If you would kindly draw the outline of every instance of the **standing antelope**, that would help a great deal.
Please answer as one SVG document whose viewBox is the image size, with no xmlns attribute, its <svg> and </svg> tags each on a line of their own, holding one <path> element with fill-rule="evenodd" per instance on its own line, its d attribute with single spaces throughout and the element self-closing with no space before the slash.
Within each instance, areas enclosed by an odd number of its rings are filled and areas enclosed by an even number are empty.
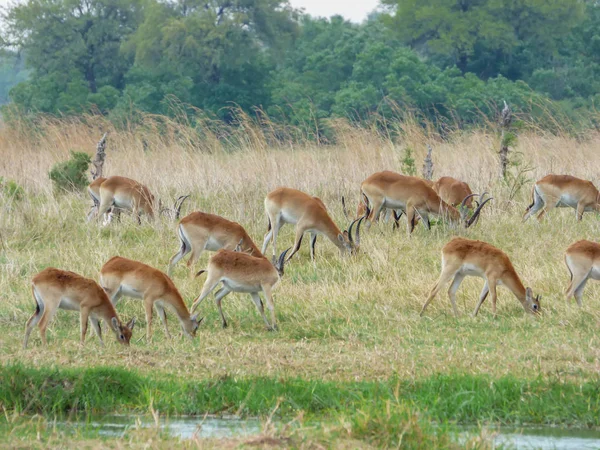
<svg viewBox="0 0 600 450">
<path fill-rule="evenodd" d="M 585 240 L 581 240 L 574 243 L 568 247 L 565 253 L 565 262 L 570 273 L 571 280 L 566 292 L 567 299 L 574 296 L 579 306 L 582 307 L 582 295 L 586 284 L 589 279 L 600 280 L 600 244 Z"/>
<path fill-rule="evenodd" d="M 287 259 L 288 262 L 299 249 L 305 232 L 309 232 L 311 236 L 310 249 L 312 261 L 315 257 L 315 246 L 317 237 L 320 233 L 326 237 L 344 253 L 354 254 L 358 251 L 360 244 L 360 225 L 364 217 L 356 220 L 351 223 L 347 231 L 341 232 L 329 215 L 323 202 L 318 197 L 312 197 L 301 191 L 289 188 L 282 187 L 274 190 L 267 195 L 264 202 L 266 213 L 268 217 L 268 230 L 263 243 L 262 251 L 264 255 L 271 238 L 273 242 L 273 257 L 277 256 L 276 243 L 280 228 L 287 223 L 296 225 L 295 244 L 293 250 Z M 358 222 L 355 241 L 352 235 L 352 227 Z"/>
<path fill-rule="evenodd" d="M 93 206 L 88 214 L 87 219 L 88 222 L 92 220 L 97 215 L 100 204 L 100 187 L 107 178 L 103 177 L 99 177 L 89 184 L 87 190 L 93 202 Z M 121 209 L 116 207 L 110 207 L 104 215 L 104 224 L 106 225 L 112 221 L 113 214 L 117 216 L 117 221 L 120 217 Z"/>
<path fill-rule="evenodd" d="M 218 215 L 200 212 L 193 212 L 185 217 L 179 222 L 177 231 L 181 244 L 180 250 L 170 260 L 168 270 L 169 277 L 173 268 L 185 255 L 191 252 L 191 256 L 187 262 L 188 268 L 192 269 L 193 265 L 204 250 L 215 251 L 222 249 L 233 250 L 239 243 L 243 251 L 258 257 L 263 255 L 245 230 L 240 224 L 228 220 Z"/>
<path fill-rule="evenodd" d="M 465 206 L 467 201 L 477 194 L 471 194 L 463 199 L 458 209 L 448 204 L 422 179 L 404 176 L 393 181 L 389 181 L 384 175 L 385 173 L 380 172 L 373 175 L 361 183 L 361 192 L 366 203 L 372 207 L 367 224 L 368 226 L 379 215 L 383 208 L 404 210 L 408 220 L 407 229 L 409 236 L 415 228 L 417 214 L 423 221 L 426 227 L 430 230 L 429 215 L 433 214 L 441 216 L 453 224 L 461 223 L 466 229 L 475 223 L 484 205 L 493 198 L 484 199 L 468 219 L 468 210 Z"/>
<path fill-rule="evenodd" d="M 585 211 L 600 211 L 600 194 L 598 190 L 592 182 L 567 175 L 554 175 L 550 174 L 542 178 L 535 183 L 532 193 L 533 201 L 528 207 L 523 217 L 523 222 L 527 220 L 541 209 L 542 211 L 536 219 L 541 220 L 545 213 L 556 207 L 571 207 L 576 209 L 577 220 L 581 221 Z"/>
<path fill-rule="evenodd" d="M 38 323 L 43 344 L 47 346 L 46 331 L 49 323 L 58 309 L 80 311 L 81 345 L 85 340 L 89 318 L 102 346 L 103 344 L 99 320 L 104 320 L 113 331 L 121 344 L 129 345 L 133 328 L 135 324 L 135 318 L 123 325 L 105 292 L 94 280 L 83 277 L 73 272 L 61 270 L 54 268 L 46 268 L 32 278 L 32 291 L 36 304 L 36 310 L 26 323 L 26 327 L 23 348 L 27 347 L 29 337 L 34 326 Z"/>
<path fill-rule="evenodd" d="M 540 296 L 533 297 L 532 288 L 524 287 L 509 258 L 503 251 L 485 242 L 461 238 L 454 238 L 442 248 L 442 270 L 439 278 L 422 308 L 420 315 L 422 316 L 426 308 L 441 289 L 448 281 L 453 280 L 448 293 L 455 316 L 459 314 L 456 305 L 456 293 L 461 283 L 466 276 L 477 276 L 485 279 L 485 283 L 480 295 L 479 301 L 472 316 L 476 316 L 479 310 L 489 293 L 491 293 L 493 312 L 496 316 L 497 285 L 503 285 L 513 292 L 527 313 L 540 313 Z"/>
<path fill-rule="evenodd" d="M 223 282 L 223 287 L 216 292 L 215 299 L 222 321 L 223 328 L 228 326 L 222 310 L 221 302 L 223 298 L 231 292 L 249 293 L 264 321 L 268 330 L 277 330 L 275 314 L 275 309 L 272 297 L 272 291 L 284 273 L 285 256 L 289 249 L 282 252 L 277 261 L 270 262 L 263 256 L 255 256 L 240 252 L 221 249 L 209 258 L 207 269 L 198 272 L 197 276 L 207 271 L 207 277 L 200 294 L 193 304 L 191 309 L 192 313 L 196 308 L 216 287 L 219 283 Z M 267 306 L 271 314 L 271 324 L 267 319 L 259 292 L 264 292 Z"/>
<path fill-rule="evenodd" d="M 152 267 L 137 261 L 115 256 L 105 263 L 100 272 L 100 284 L 109 296 L 112 304 L 116 305 L 122 296 L 128 296 L 134 298 L 143 299 L 147 324 L 146 335 L 148 342 L 151 338 L 152 312 L 154 306 L 164 327 L 167 338 L 171 338 L 167 325 L 165 306 L 170 308 L 177 316 L 181 324 L 184 333 L 190 337 L 194 337 L 201 321 L 195 316 L 191 316 L 179 292 L 173 282 L 167 275 Z"/>
</svg>

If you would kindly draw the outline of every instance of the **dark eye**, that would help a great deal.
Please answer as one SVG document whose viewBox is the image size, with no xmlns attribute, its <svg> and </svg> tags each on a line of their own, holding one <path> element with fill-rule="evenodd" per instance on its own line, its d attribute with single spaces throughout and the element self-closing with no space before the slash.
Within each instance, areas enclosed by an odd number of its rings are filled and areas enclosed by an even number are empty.
<svg viewBox="0 0 600 450">
<path fill-rule="evenodd" d="M 538 309 L 538 305 L 537 304 L 533 304 L 533 309 L 536 310 Z"/>
<path fill-rule="evenodd" d="M 121 334 L 120 337 L 121 340 L 124 340 L 125 339 L 123 334 Z"/>
</svg>

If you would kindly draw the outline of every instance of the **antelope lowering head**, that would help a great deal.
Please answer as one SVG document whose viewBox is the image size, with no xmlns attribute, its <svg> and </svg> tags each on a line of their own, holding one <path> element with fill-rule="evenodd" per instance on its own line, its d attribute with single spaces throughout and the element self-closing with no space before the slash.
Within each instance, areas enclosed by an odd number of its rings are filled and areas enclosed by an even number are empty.
<svg viewBox="0 0 600 450">
<path fill-rule="evenodd" d="M 493 197 L 486 198 L 487 192 L 485 192 L 481 195 L 477 194 L 471 194 L 465 197 L 458 208 L 458 210 L 460 217 L 460 221 L 463 227 L 468 228 L 477 223 L 482 209 L 485 205 L 487 203 L 493 199 Z M 466 205 L 469 199 L 476 196 L 480 197 L 479 198 L 480 202 L 474 202 L 478 205 L 470 216 L 469 215 L 471 209 Z"/>
<path fill-rule="evenodd" d="M 367 205 L 365 208 L 365 214 L 361 217 L 352 221 L 349 226 L 348 229 L 343 231 L 342 233 L 338 234 L 338 239 L 341 244 L 340 250 L 344 251 L 352 255 L 356 254 L 359 250 L 360 246 L 360 228 L 363 220 L 369 216 L 370 210 Z M 353 238 L 353 228 L 356 224 L 356 232 Z"/>
</svg>

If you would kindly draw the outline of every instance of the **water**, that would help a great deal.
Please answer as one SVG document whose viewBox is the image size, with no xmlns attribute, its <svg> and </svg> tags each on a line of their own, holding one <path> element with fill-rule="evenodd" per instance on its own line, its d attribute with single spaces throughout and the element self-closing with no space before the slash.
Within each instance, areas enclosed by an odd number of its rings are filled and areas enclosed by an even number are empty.
<svg viewBox="0 0 600 450">
<path fill-rule="evenodd" d="M 509 449 L 550 450 L 579 450 L 600 449 L 600 430 L 574 429 L 570 429 L 550 427 L 531 427 L 516 429 L 512 429 L 507 427 L 495 430 L 485 434 L 493 436 L 493 441 L 496 446 L 502 446 Z M 478 431 L 472 429 L 469 431 L 461 433 L 460 441 L 464 441 Z"/>
<path fill-rule="evenodd" d="M 261 429 L 259 419 L 246 419 L 242 420 L 234 417 L 180 417 L 165 419 L 159 418 L 159 428 L 173 437 L 178 437 L 182 439 L 190 439 L 195 436 L 201 438 L 219 438 L 247 436 L 259 433 Z M 60 427 L 67 428 L 71 427 L 83 429 L 88 432 L 107 437 L 119 437 L 124 435 L 128 430 L 140 428 L 156 428 L 157 424 L 151 417 L 143 416 L 110 415 L 102 418 L 92 418 L 91 420 L 62 422 L 56 423 Z"/>
<path fill-rule="evenodd" d="M 600 449 L 600 430 L 572 429 L 549 427 L 538 427 L 514 428 L 503 427 L 496 429 L 491 429 L 483 434 L 492 438 L 495 445 L 511 449 L 562 450 L 581 450 Z M 214 417 L 176 417 L 167 419 L 159 418 L 159 425 L 161 430 L 181 439 L 190 439 L 195 436 L 199 438 L 217 438 L 240 437 L 258 434 L 261 430 L 261 422 L 257 419 L 241 419 L 234 417 Z M 76 427 L 105 437 L 121 437 L 130 429 L 143 428 L 156 428 L 156 422 L 149 416 L 137 416 L 111 415 L 100 418 L 95 418 L 88 420 L 57 423 L 60 428 Z M 465 442 L 468 438 L 481 433 L 478 428 L 468 427 L 458 435 L 459 442 Z"/>
</svg>

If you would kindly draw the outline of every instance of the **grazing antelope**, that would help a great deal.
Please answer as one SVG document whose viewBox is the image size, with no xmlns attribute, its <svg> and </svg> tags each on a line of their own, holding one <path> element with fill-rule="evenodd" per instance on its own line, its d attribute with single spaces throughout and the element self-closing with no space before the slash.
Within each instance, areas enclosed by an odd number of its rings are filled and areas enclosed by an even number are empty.
<svg viewBox="0 0 600 450">
<path fill-rule="evenodd" d="M 579 306 L 582 307 L 582 298 L 584 287 L 589 279 L 600 280 L 600 244 L 585 240 L 581 240 L 574 243 L 568 247 L 565 253 L 565 262 L 570 273 L 571 280 L 566 292 L 567 299 L 574 296 Z"/>
<path fill-rule="evenodd" d="M 209 258 L 207 269 L 198 272 L 196 277 L 207 271 L 207 277 L 200 294 L 193 304 L 191 309 L 192 313 L 202 301 L 222 282 L 223 286 L 215 293 L 215 299 L 222 321 L 223 328 L 228 326 L 222 310 L 221 302 L 223 298 L 231 292 L 249 293 L 264 321 L 268 330 L 277 330 L 275 311 L 272 295 L 272 291 L 284 273 L 285 257 L 289 249 L 282 252 L 277 261 L 270 262 L 263 256 L 259 257 L 240 252 L 221 249 Z M 263 304 L 259 294 L 260 291 L 264 293 L 267 305 L 271 315 L 271 322 L 269 322 L 265 314 Z"/>
<path fill-rule="evenodd" d="M 100 204 L 100 187 L 103 182 L 108 179 L 104 177 L 99 177 L 91 183 L 88 186 L 87 190 L 93 202 L 93 206 L 88 214 L 87 219 L 88 223 L 90 221 L 97 215 Z M 111 222 L 114 214 L 117 217 L 117 221 L 120 217 L 121 209 L 114 207 L 110 207 L 104 215 L 104 223 L 105 225 Z"/>
<path fill-rule="evenodd" d="M 473 194 L 470 187 L 467 183 L 452 177 L 447 176 L 443 176 L 433 183 L 431 187 L 439 196 L 443 200 L 448 204 L 455 207 L 459 206 L 465 198 L 467 199 L 464 206 L 470 209 L 473 207 Z"/>
<path fill-rule="evenodd" d="M 191 269 L 204 250 L 215 251 L 222 249 L 233 250 L 239 243 L 243 251 L 259 258 L 262 254 L 245 230 L 240 224 L 228 220 L 220 216 L 202 212 L 193 212 L 185 217 L 179 222 L 177 230 L 181 245 L 180 250 L 170 260 L 167 274 L 171 275 L 173 267 L 187 254 L 191 252 L 191 255 L 186 265 Z"/>
<path fill-rule="evenodd" d="M 430 230 L 429 214 L 441 216 L 453 224 L 461 223 L 466 229 L 475 223 L 484 205 L 493 198 L 482 199 L 485 195 L 481 196 L 482 201 L 469 218 L 468 210 L 465 206 L 467 201 L 477 194 L 471 194 L 463 199 L 458 209 L 442 200 L 429 184 L 420 178 L 404 176 L 393 181 L 387 179 L 384 172 L 379 172 L 366 179 L 361 185 L 361 192 L 366 203 L 372 207 L 371 213 L 368 217 L 367 225 L 371 224 L 373 219 L 378 217 L 383 208 L 400 209 L 407 215 L 408 223 L 408 234 L 410 235 L 414 229 L 417 215 L 421 218 L 426 227 Z"/>
<path fill-rule="evenodd" d="M 353 221 L 347 231 L 341 232 L 329 215 L 325 206 L 319 198 L 310 196 L 302 191 L 289 188 L 282 187 L 276 189 L 268 194 L 264 201 L 266 213 L 268 217 L 268 231 L 263 242 L 262 253 L 264 254 L 270 241 L 273 240 L 273 259 L 276 255 L 276 242 L 280 228 L 287 223 L 296 225 L 296 231 L 295 242 L 293 250 L 287 259 L 288 262 L 299 249 L 305 232 L 309 232 L 311 236 L 310 246 L 311 260 L 315 259 L 315 246 L 317 237 L 320 233 L 326 237 L 344 253 L 354 254 L 358 251 L 360 244 L 360 225 L 364 217 Z M 352 227 L 358 222 L 355 240 L 352 235 Z"/>
<path fill-rule="evenodd" d="M 46 268 L 32 278 L 32 291 L 36 304 L 36 310 L 26 323 L 26 327 L 23 348 L 27 347 L 29 336 L 35 325 L 38 323 L 43 344 L 47 346 L 46 331 L 49 323 L 58 309 L 80 311 L 81 327 L 81 345 L 85 340 L 89 318 L 102 346 L 103 344 L 99 320 L 104 320 L 113 331 L 121 344 L 129 345 L 133 328 L 135 324 L 135 318 L 123 325 L 105 292 L 94 280 L 83 277 L 73 272 L 61 270 L 54 268 Z"/>
<path fill-rule="evenodd" d="M 540 310 L 540 296 L 533 297 L 532 288 L 524 287 L 509 258 L 503 251 L 485 242 L 461 238 L 454 238 L 442 248 L 442 270 L 439 278 L 422 308 L 420 315 L 422 316 L 426 308 L 441 289 L 448 281 L 453 280 L 448 293 L 455 316 L 459 314 L 456 305 L 456 293 L 461 283 L 466 276 L 477 276 L 485 279 L 485 283 L 480 295 L 479 301 L 472 316 L 476 316 L 481 306 L 491 292 L 493 314 L 496 315 L 497 285 L 503 285 L 510 289 L 521 303 L 526 312 L 538 314 Z"/>
<path fill-rule="evenodd" d="M 109 296 L 112 304 L 116 305 L 122 296 L 143 299 L 147 324 L 146 335 L 148 342 L 151 338 L 152 312 L 154 306 L 164 327 L 167 338 L 171 338 L 168 328 L 165 311 L 165 307 L 169 307 L 177 316 L 181 324 L 184 333 L 190 337 L 194 337 L 201 321 L 195 316 L 191 316 L 179 292 L 173 282 L 167 275 L 152 267 L 137 261 L 115 256 L 105 263 L 100 272 L 100 284 Z"/>
<path fill-rule="evenodd" d="M 99 178 L 93 181 L 88 187 L 88 192 L 92 198 L 95 204 L 99 201 L 99 206 L 93 209 L 88 216 L 88 221 L 96 216 L 100 217 L 114 207 L 124 210 L 131 210 L 140 223 L 140 213 L 145 213 L 150 219 L 154 219 L 155 207 L 155 199 L 147 187 L 140 183 L 129 178 L 118 176 L 112 176 L 107 178 Z"/>
<path fill-rule="evenodd" d="M 592 182 L 567 175 L 554 175 L 550 174 L 537 181 L 534 186 L 532 192 L 533 201 L 528 207 L 523 217 L 523 222 L 527 220 L 541 209 L 542 211 L 536 219 L 541 220 L 545 213 L 556 207 L 571 207 L 576 209 L 577 220 L 581 221 L 585 211 L 600 211 L 600 194 L 598 190 Z"/>
</svg>

